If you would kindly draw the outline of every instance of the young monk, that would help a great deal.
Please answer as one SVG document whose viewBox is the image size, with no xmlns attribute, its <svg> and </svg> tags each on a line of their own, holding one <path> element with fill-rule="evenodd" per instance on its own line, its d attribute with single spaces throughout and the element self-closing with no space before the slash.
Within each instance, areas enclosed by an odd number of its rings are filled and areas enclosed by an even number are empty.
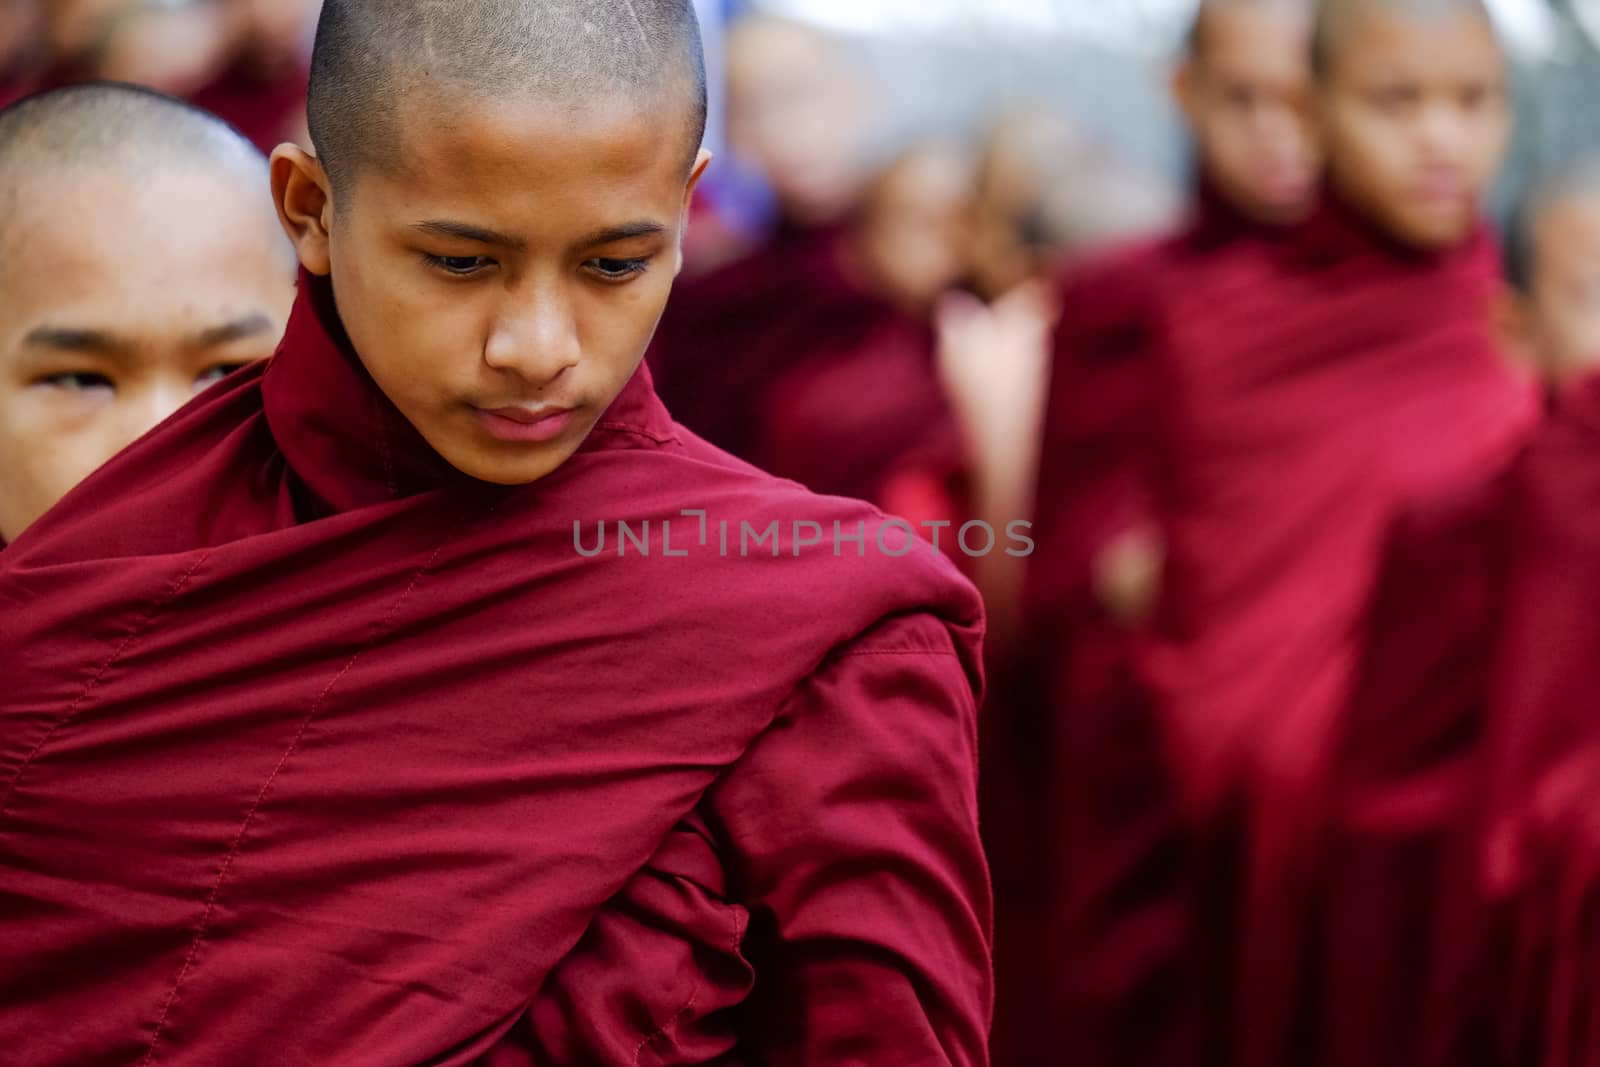
<svg viewBox="0 0 1600 1067">
<path fill-rule="evenodd" d="M 1310 4 L 1291 0 L 1209 0 L 1200 10 L 1173 83 L 1194 138 L 1200 191 L 1189 222 L 1167 236 L 1071 265 L 1060 277 L 1041 445 L 1017 434 L 1016 402 L 999 406 L 991 418 L 999 471 L 1033 470 L 1034 456 L 1005 454 L 1005 448 L 1038 447 L 1037 476 L 1007 508 L 1033 512 L 1036 552 L 1028 561 L 1021 595 L 1025 634 L 1011 732 L 996 741 L 990 753 L 1012 750 L 1025 775 L 987 774 L 987 782 L 1036 777 L 1035 800 L 1014 802 L 1037 822 L 1020 862 L 995 861 L 997 884 L 1022 897 L 1048 886 L 1032 908 L 1001 909 L 999 952 L 1034 956 L 1014 980 L 1002 954 L 1000 1041 L 1012 995 L 1041 988 L 1049 1000 L 1034 1007 L 1024 1050 L 1048 1044 L 1066 1061 L 1093 1063 L 1164 1062 L 1181 1058 L 1186 1037 L 1172 1022 L 1185 993 L 1184 940 L 1191 918 L 1185 911 L 1179 863 L 1185 845 L 1151 708 L 1132 671 L 1137 636 L 1154 603 L 1161 547 L 1153 533 L 1147 463 L 1154 412 L 1152 360 L 1159 329 L 1159 299 L 1168 288 L 1184 288 L 1242 240 L 1285 237 L 1312 210 L 1319 156 L 1303 104 L 1309 89 Z M 1008 917 L 1042 911 L 1020 931 L 1008 929 Z M 1040 924 L 1049 929 L 1048 953 L 1038 955 Z M 1026 868 L 1035 856 L 1049 873 Z"/>
<path fill-rule="evenodd" d="M 1289 244 L 1244 243 L 1167 300 L 1160 360 L 1165 411 L 1154 485 L 1168 554 L 1159 613 L 1141 675 L 1153 688 L 1184 818 L 1212 843 L 1198 891 L 1209 925 L 1191 951 L 1197 986 L 1222 991 L 1205 1015 L 1222 1023 L 1205 1043 L 1236 1064 L 1410 1062 L 1420 985 L 1415 886 L 1431 890 L 1429 855 L 1412 847 L 1439 813 L 1423 780 L 1439 745 L 1453 742 L 1423 710 L 1390 716 L 1392 675 L 1372 694 L 1367 649 L 1395 647 L 1377 638 L 1373 596 L 1395 524 L 1436 497 L 1474 492 L 1501 474 L 1529 428 L 1536 407 L 1496 344 L 1497 257 L 1479 208 L 1510 136 L 1506 67 L 1489 16 L 1476 0 L 1330 0 L 1322 9 L 1314 42 L 1315 109 L 1329 161 L 1327 204 Z M 1348 789 L 1352 767 L 1369 774 L 1377 766 L 1390 789 L 1361 798 Z"/>
<path fill-rule="evenodd" d="M 270 353 L 282 334 L 294 293 L 294 260 L 265 193 L 266 159 L 227 125 L 189 105 L 131 86 L 103 85 L 53 91 L 0 111 L 0 305 L 0 543 L 13 540 L 85 476 L 225 374 Z"/>
<path fill-rule="evenodd" d="M 863 505 L 801 493 L 715 451 L 671 422 L 638 365 L 675 273 L 682 218 L 703 165 L 704 77 L 691 5 L 679 0 L 596 2 L 328 0 L 319 27 L 309 97 L 315 156 L 288 145 L 273 156 L 272 191 L 303 268 L 299 300 L 279 351 L 129 449 L 8 549 L 0 566 L 0 1042 L 22 1062 L 465 1064 L 481 1059 L 584 1062 L 568 1041 L 662 1062 L 981 1063 L 989 1004 L 987 883 L 976 831 L 974 742 L 980 606 L 949 563 Z M 671 915 L 617 941 L 631 916 Z"/>
</svg>

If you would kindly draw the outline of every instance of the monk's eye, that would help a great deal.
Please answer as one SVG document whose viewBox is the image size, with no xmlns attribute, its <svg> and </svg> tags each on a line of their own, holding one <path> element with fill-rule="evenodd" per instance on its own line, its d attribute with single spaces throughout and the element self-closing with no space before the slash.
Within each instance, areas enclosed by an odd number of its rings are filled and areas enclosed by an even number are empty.
<svg viewBox="0 0 1600 1067">
<path fill-rule="evenodd" d="M 1459 101 L 1464 110 L 1475 111 L 1497 102 L 1499 95 L 1493 87 L 1486 85 L 1476 85 L 1463 88 L 1459 95 Z"/>
<path fill-rule="evenodd" d="M 598 258 L 588 262 L 587 266 L 592 272 L 604 280 L 614 282 L 626 281 L 644 272 L 650 263 L 648 258 L 627 259 L 611 258 Z"/>
<path fill-rule="evenodd" d="M 445 273 L 459 277 L 473 276 L 493 266 L 494 260 L 483 256 L 436 256 L 426 253 L 423 258 L 428 264 Z"/>
<path fill-rule="evenodd" d="M 1256 108 L 1258 102 L 1256 92 L 1248 86 L 1229 86 L 1224 93 L 1224 103 L 1233 110 L 1240 112 L 1248 112 Z"/>
<path fill-rule="evenodd" d="M 1400 112 L 1411 108 L 1420 102 L 1421 95 L 1417 87 L 1400 85 L 1380 88 L 1370 94 L 1371 101 L 1379 109 L 1388 112 Z"/>
<path fill-rule="evenodd" d="M 247 362 L 228 362 L 218 364 L 208 368 L 196 377 L 194 384 L 197 392 L 202 391 L 231 374 L 249 365 Z"/>
<path fill-rule="evenodd" d="M 38 380 L 37 384 L 75 393 L 85 393 L 95 390 L 115 391 L 115 386 L 111 379 L 104 375 L 91 372 L 68 372 L 44 377 Z"/>
</svg>

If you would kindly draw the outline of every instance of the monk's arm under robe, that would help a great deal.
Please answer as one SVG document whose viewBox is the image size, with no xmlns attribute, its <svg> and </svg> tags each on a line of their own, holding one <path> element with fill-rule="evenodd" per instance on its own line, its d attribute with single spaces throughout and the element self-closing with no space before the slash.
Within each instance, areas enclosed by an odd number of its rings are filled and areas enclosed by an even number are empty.
<svg viewBox="0 0 1600 1067">
<path fill-rule="evenodd" d="M 829 659 L 786 703 L 774 724 L 708 796 L 703 806 L 723 845 L 731 891 L 752 913 L 745 953 L 756 969 L 756 990 L 743 1024 L 745 1046 L 769 1064 L 983 1064 L 992 994 L 989 957 L 990 889 L 978 835 L 976 800 L 976 705 L 971 680 L 944 626 L 925 616 L 911 616 L 886 623 Z"/>
<path fill-rule="evenodd" d="M 681 1067 L 728 1062 L 737 1042 L 737 1011 L 751 991 L 755 975 L 741 952 L 749 912 L 727 898 L 725 873 L 715 840 L 699 815 L 692 815 L 670 832 L 653 858 L 596 917 L 578 945 L 549 976 L 529 1012 L 478 1067 L 534 1067 L 556 1063 L 572 1067 Z"/>
</svg>

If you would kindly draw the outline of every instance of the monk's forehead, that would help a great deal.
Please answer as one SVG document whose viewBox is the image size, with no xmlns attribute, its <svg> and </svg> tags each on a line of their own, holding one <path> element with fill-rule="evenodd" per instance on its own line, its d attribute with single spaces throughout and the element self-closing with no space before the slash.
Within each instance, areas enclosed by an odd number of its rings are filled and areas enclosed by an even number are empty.
<svg viewBox="0 0 1600 1067">
<path fill-rule="evenodd" d="M 99 277 L 122 271 L 175 277 L 230 256 L 285 263 L 289 245 L 276 225 L 268 191 L 240 175 L 174 166 L 143 172 L 135 178 L 117 169 L 79 165 L 35 172 L 23 182 L 13 208 L 0 219 L 0 277 L 11 279 L 49 273 L 43 265 L 53 264 L 53 270 Z"/>
<path fill-rule="evenodd" d="M 1258 19 L 1294 20 L 1302 23 L 1308 32 L 1316 10 L 1315 0 L 1203 0 L 1196 11 L 1189 42 L 1191 54 L 1202 59 L 1208 48 L 1215 43 L 1217 37 L 1253 18 Z"/>
<path fill-rule="evenodd" d="M 1322 0 L 1318 10 L 1313 46 L 1317 70 L 1323 74 L 1364 34 L 1389 28 L 1396 22 L 1442 23 L 1454 20 L 1479 20 L 1492 31 L 1493 22 L 1483 0 Z"/>
<path fill-rule="evenodd" d="M 383 172 L 388 179 L 416 187 L 469 193 L 482 200 L 512 199 L 535 186 L 586 185 L 596 188 L 682 177 L 680 127 L 689 124 L 687 105 L 668 117 L 644 100 L 625 94 L 595 98 L 555 96 L 532 92 L 490 97 L 466 92 L 403 104 L 396 114 L 393 148 Z"/>
</svg>

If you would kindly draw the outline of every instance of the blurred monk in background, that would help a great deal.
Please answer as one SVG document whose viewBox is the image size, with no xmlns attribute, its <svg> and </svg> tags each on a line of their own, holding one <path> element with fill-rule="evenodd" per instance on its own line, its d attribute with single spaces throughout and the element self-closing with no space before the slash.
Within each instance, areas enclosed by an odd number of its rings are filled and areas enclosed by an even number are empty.
<svg viewBox="0 0 1600 1067">
<path fill-rule="evenodd" d="M 1478 0 L 1327 0 L 1313 36 L 1314 112 L 1329 162 L 1325 204 L 1290 242 L 1245 241 L 1165 296 L 1159 362 L 1162 409 L 1152 484 L 1166 554 L 1161 593 L 1139 675 L 1150 687 L 1181 813 L 1202 848 L 1190 899 L 1205 923 L 1188 942 L 1189 982 L 1204 1029 L 1192 1047 L 1231 1065 L 1412 1063 L 1430 956 L 1420 925 L 1434 905 L 1442 838 L 1460 798 L 1448 773 L 1464 744 L 1456 694 L 1427 675 L 1433 649 L 1411 643 L 1382 590 L 1398 537 L 1411 558 L 1441 558 L 1453 542 L 1427 539 L 1434 502 L 1476 496 L 1505 472 L 1537 415 L 1532 391 L 1506 360 L 1495 325 L 1501 266 L 1481 205 L 1510 139 L 1507 65 L 1488 14 Z M 1451 610 L 1406 599 L 1411 611 Z"/>
<path fill-rule="evenodd" d="M 1207 0 L 1197 15 L 1173 82 L 1194 140 L 1199 191 L 1187 220 L 1167 235 L 1072 256 L 1034 307 L 1060 316 L 1043 334 L 1026 322 L 1039 314 L 1001 305 L 966 366 L 1009 361 L 1014 370 L 1006 392 L 970 373 L 968 394 L 988 394 L 984 460 L 990 509 L 1034 515 L 1036 546 L 1020 590 L 1021 632 L 1015 660 L 997 672 L 1015 699 L 990 702 L 990 846 L 1001 907 L 997 941 L 998 981 L 1007 990 L 996 1019 L 996 1062 L 1036 1062 L 1041 1048 L 1073 1063 L 1166 1062 L 1185 1053 L 1186 936 L 1194 919 L 1183 891 L 1186 848 L 1152 708 L 1133 671 L 1134 648 L 1157 595 L 1162 549 L 1150 503 L 1151 427 L 1157 417 L 1153 350 L 1160 340 L 1160 297 L 1188 285 L 1242 240 L 1285 240 L 1313 209 L 1321 160 L 1308 116 L 1310 4 L 1293 0 Z M 991 631 L 1006 630 L 1004 597 L 991 596 Z M 1012 433 L 1042 421 L 1042 432 Z"/>
<path fill-rule="evenodd" d="M 775 17 L 752 15 L 733 25 L 726 40 L 729 150 L 760 172 L 774 196 L 776 217 L 773 232 L 732 260 L 698 275 L 691 262 L 655 334 L 648 358 L 663 400 L 681 423 L 714 444 L 748 460 L 754 454 L 761 428 L 755 405 L 768 384 L 808 349 L 788 342 L 838 310 L 859 303 L 860 290 L 845 268 L 844 225 L 868 182 L 862 144 L 871 107 L 862 76 L 833 38 L 811 27 Z"/>
</svg>

